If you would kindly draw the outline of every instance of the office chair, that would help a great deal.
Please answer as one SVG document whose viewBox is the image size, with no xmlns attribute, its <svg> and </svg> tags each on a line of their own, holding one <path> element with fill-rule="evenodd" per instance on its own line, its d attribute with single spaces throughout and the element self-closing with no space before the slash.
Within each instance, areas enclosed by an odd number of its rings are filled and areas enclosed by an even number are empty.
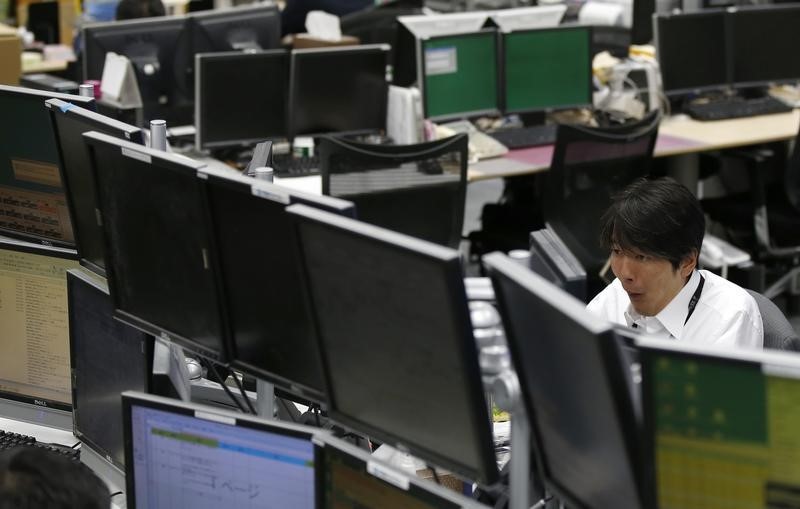
<svg viewBox="0 0 800 509">
<path fill-rule="evenodd" d="M 659 111 L 653 111 L 639 122 L 623 126 L 600 129 L 574 125 L 559 125 L 555 147 L 550 169 L 546 176 L 543 195 L 543 215 L 545 224 L 560 237 L 583 266 L 589 279 L 589 295 L 602 284 L 598 275 L 608 258 L 608 253 L 600 245 L 600 218 L 610 205 L 611 196 L 639 178 L 649 174 L 660 118 Z"/>
<path fill-rule="evenodd" d="M 755 299 L 761 315 L 764 334 L 764 348 L 789 351 L 800 351 L 800 339 L 790 323 L 777 305 L 765 296 L 753 290 L 747 289 L 748 293 Z"/>
<path fill-rule="evenodd" d="M 350 141 L 329 135 L 320 139 L 319 150 L 323 194 L 342 198 L 355 202 L 359 220 L 457 249 L 461 239 L 467 180 L 468 137 L 465 133 L 441 140 L 411 145 L 372 145 Z"/>
</svg>

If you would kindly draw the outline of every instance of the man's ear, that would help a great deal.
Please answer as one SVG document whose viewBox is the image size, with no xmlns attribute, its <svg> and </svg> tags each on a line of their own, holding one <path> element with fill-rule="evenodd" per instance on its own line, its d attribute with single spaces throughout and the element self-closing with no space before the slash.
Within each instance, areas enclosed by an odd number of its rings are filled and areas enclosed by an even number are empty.
<svg viewBox="0 0 800 509">
<path fill-rule="evenodd" d="M 698 254 L 697 250 L 694 250 L 682 260 L 679 266 L 679 270 L 683 278 L 688 278 L 692 273 L 696 269 L 698 260 Z"/>
</svg>

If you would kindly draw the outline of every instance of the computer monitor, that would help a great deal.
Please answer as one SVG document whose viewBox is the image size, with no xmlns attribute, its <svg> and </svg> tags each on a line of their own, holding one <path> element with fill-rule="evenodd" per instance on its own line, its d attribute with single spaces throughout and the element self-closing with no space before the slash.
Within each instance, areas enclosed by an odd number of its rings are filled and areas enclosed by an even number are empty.
<svg viewBox="0 0 800 509">
<path fill-rule="evenodd" d="M 446 488 L 421 479 L 416 474 L 402 471 L 376 459 L 367 452 L 341 440 L 326 435 L 318 438 L 316 442 L 318 460 L 316 464 L 318 483 L 322 488 L 319 494 L 318 507 L 324 509 L 403 508 L 428 509 L 488 509 L 486 506 Z"/>
<path fill-rule="evenodd" d="M 0 217 L 0 233 L 47 245 L 70 247 L 74 245 L 74 237 L 67 202 L 61 180 L 57 147 L 47 110 L 44 105 L 46 100 L 53 98 L 93 109 L 93 99 L 89 98 L 17 87 L 0 85 L 0 108 L 6 121 L 0 123 Z"/>
<path fill-rule="evenodd" d="M 563 28 L 517 31 L 502 34 L 502 77 L 504 101 L 504 112 L 509 113 L 521 113 L 592 106 L 592 80 L 591 27 L 565 27 Z"/>
<path fill-rule="evenodd" d="M 730 83 L 729 67 L 724 42 L 726 38 L 726 11 L 703 11 L 691 13 L 658 15 L 655 19 L 655 37 L 664 91 L 668 95 L 679 95 L 724 87 Z"/>
<path fill-rule="evenodd" d="M 619 5 L 622 7 L 622 26 L 630 30 L 630 44 L 648 44 L 652 42 L 653 36 L 653 23 L 652 18 L 655 11 L 656 13 L 656 0 L 599 0 L 599 3 L 603 3 Z"/>
<path fill-rule="evenodd" d="M 793 466 L 800 464 L 800 438 L 797 433 L 796 402 L 800 394 L 800 363 L 793 353 L 713 348 L 679 341 L 641 339 L 637 343 L 640 352 L 646 452 L 655 477 L 658 506 L 691 509 L 710 507 L 736 507 L 767 508 L 792 506 L 797 495 L 797 477 Z"/>
<path fill-rule="evenodd" d="M 86 132 L 93 130 L 128 140 L 134 143 L 143 144 L 142 131 L 138 128 L 90 111 L 59 99 L 50 99 L 45 104 L 49 111 L 59 159 L 60 177 L 63 183 L 77 250 L 82 265 L 94 271 L 100 275 L 105 277 L 105 266 L 102 230 L 97 221 L 96 191 L 88 154 L 82 135 Z"/>
<path fill-rule="evenodd" d="M 199 149 L 212 149 L 240 145 L 252 145 L 265 139 L 284 138 L 288 136 L 287 116 L 289 55 L 284 49 L 252 53 L 232 52 L 196 55 L 195 66 L 195 123 L 196 131 L 195 146 Z"/>
<path fill-rule="evenodd" d="M 276 384 L 280 388 L 310 401 L 325 402 L 322 368 L 309 307 L 305 299 L 300 260 L 295 233 L 285 208 L 288 204 L 301 203 L 337 214 L 354 217 L 355 211 L 352 203 L 330 197 L 309 195 L 265 182 L 205 168 L 201 172 L 207 184 L 205 188 L 209 213 L 211 234 L 215 239 L 214 262 L 219 268 L 223 289 L 225 310 L 230 324 L 231 360 L 235 367 Z"/>
<path fill-rule="evenodd" d="M 113 318 L 113 306 L 105 279 L 84 270 L 77 269 L 67 272 L 69 326 L 70 362 L 72 374 L 73 428 L 75 436 L 115 467 L 124 472 L 124 448 L 121 416 L 122 412 L 121 393 L 127 390 L 149 392 L 152 364 L 153 338 Z"/>
<path fill-rule="evenodd" d="M 397 18 L 398 22 L 410 30 L 416 38 L 427 38 L 445 35 L 450 35 L 462 33 L 471 33 L 480 30 L 484 25 L 490 13 L 486 11 L 476 11 L 474 12 L 467 12 L 402 16 Z"/>
<path fill-rule="evenodd" d="M 532 440 L 539 471 L 547 488 L 569 506 L 592 508 L 618 507 L 635 508 L 654 507 L 640 458 L 638 439 L 640 430 L 635 416 L 629 367 L 624 362 L 620 344 L 609 324 L 589 314 L 584 304 L 500 252 L 484 256 L 484 263 L 488 266 L 504 327 L 513 366 L 518 376 L 525 410 L 531 422 Z"/>
<path fill-rule="evenodd" d="M 506 32 L 521 30 L 552 28 L 558 26 L 567 10 L 567 6 L 562 4 L 548 5 L 512 8 L 498 10 L 489 12 L 489 17 L 492 21 L 501 31 Z"/>
<path fill-rule="evenodd" d="M 580 301 L 586 301 L 587 274 L 585 270 L 579 261 L 553 230 L 546 229 L 531 232 L 530 239 L 530 268 L 542 277 L 565 291 Z"/>
<path fill-rule="evenodd" d="M 2 337 L 0 341 L 0 416 L 11 418 L 68 430 L 72 430 L 69 349 L 66 270 L 78 267 L 77 256 L 74 250 L 47 247 L 0 237 L 0 323 L 2 327 Z"/>
<path fill-rule="evenodd" d="M 227 356 L 216 276 L 211 265 L 209 252 L 211 247 L 206 228 L 202 184 L 196 173 L 204 165 L 185 157 L 147 148 L 100 133 L 90 132 L 83 135 L 89 150 L 92 169 L 97 187 L 100 223 L 102 223 L 106 254 L 106 270 L 115 310 L 115 316 L 149 334 L 171 340 L 208 358 L 224 360 Z"/>
<path fill-rule="evenodd" d="M 58 1 L 45 1 L 41 2 L 34 2 L 27 4 L 27 29 L 34 34 L 34 40 L 46 44 L 60 44 L 60 18 L 59 14 L 60 4 Z"/>
<path fill-rule="evenodd" d="M 290 132 L 291 136 L 337 132 L 360 133 L 375 133 L 385 130 L 388 94 L 387 69 L 389 45 L 364 45 L 351 47 L 293 50 L 291 58 L 289 105 Z"/>
<path fill-rule="evenodd" d="M 210 407 L 179 402 L 175 400 L 125 391 L 122 398 L 127 473 L 126 478 L 127 507 L 141 509 L 219 507 L 248 507 L 314 509 L 316 501 L 315 472 L 316 460 L 312 429 L 270 420 L 263 420 Z"/>
<path fill-rule="evenodd" d="M 754 8 L 739 8 L 729 13 L 732 37 L 730 51 L 733 61 L 733 81 L 735 86 L 742 87 L 763 85 L 774 83 L 800 81 L 800 59 L 792 57 L 782 49 L 793 48 L 796 43 L 796 28 L 800 23 L 800 4 Z"/>
<path fill-rule="evenodd" d="M 256 6 L 244 6 L 196 13 L 189 17 L 193 52 L 198 53 L 223 52 L 238 50 L 264 50 L 280 48 L 280 38 L 281 34 L 280 15 L 278 8 L 272 4 L 263 4 Z M 236 75 L 236 82 L 242 81 Z"/>
<path fill-rule="evenodd" d="M 420 40 L 418 44 L 417 67 L 418 82 L 423 96 L 424 117 L 436 120 L 494 114 L 499 112 L 499 101 L 497 32 L 491 28 L 483 31 L 453 35 L 438 36 Z"/>
<path fill-rule="evenodd" d="M 286 210 L 295 218 L 304 269 L 325 372 L 330 417 L 344 425 L 478 482 L 493 483 L 497 478 L 489 415 L 484 397 L 476 347 L 472 330 L 458 251 L 302 205 L 293 205 Z"/>
<path fill-rule="evenodd" d="M 185 28 L 187 18 L 169 16 L 86 25 L 83 29 L 83 78 L 101 80 L 107 52 L 113 52 L 129 58 L 134 68 L 143 104 L 144 122 L 154 119 L 165 119 L 171 125 L 192 124 L 192 110 L 191 95 L 192 91 L 191 70 L 193 63 L 189 36 Z"/>
</svg>

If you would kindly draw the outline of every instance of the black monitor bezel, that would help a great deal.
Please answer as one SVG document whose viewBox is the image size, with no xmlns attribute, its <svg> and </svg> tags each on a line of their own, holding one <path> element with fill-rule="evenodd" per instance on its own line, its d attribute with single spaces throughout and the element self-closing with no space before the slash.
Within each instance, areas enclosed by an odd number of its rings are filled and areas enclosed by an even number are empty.
<svg viewBox="0 0 800 509">
<path fill-rule="evenodd" d="M 501 109 L 504 114 L 519 114 L 543 112 L 550 112 L 560 110 L 579 108 L 593 108 L 593 102 L 592 45 L 592 26 L 569 25 L 548 28 L 519 30 L 508 32 L 500 32 L 498 44 L 499 48 L 498 71 L 499 77 L 499 90 Z M 587 80 L 585 100 L 577 103 L 552 106 L 541 108 L 527 108 L 511 109 L 507 107 L 507 81 L 506 38 L 518 34 L 550 32 L 554 31 L 585 31 L 587 38 L 586 52 L 588 64 L 586 71 Z"/>
<path fill-rule="evenodd" d="M 365 223 L 321 211 L 302 205 L 293 205 L 286 209 L 292 216 L 298 231 L 303 222 L 311 223 L 329 229 L 342 229 L 349 236 L 368 238 L 413 249 L 413 256 L 426 258 L 442 264 L 448 288 L 455 292 L 449 300 L 453 302 L 463 302 L 463 306 L 454 307 L 455 316 L 450 317 L 464 334 L 461 351 L 452 353 L 461 357 L 461 364 L 474 372 L 465 374 L 470 386 L 464 389 L 471 404 L 474 429 L 488 439 L 476 446 L 481 465 L 477 465 L 477 469 L 446 457 L 407 438 L 382 429 L 340 412 L 336 397 L 331 388 L 333 384 L 331 377 L 330 363 L 321 334 L 322 328 L 318 314 L 312 301 L 311 308 L 320 349 L 331 418 L 345 426 L 381 440 L 414 455 L 485 484 L 495 483 L 499 477 L 491 435 L 490 418 L 484 396 L 477 349 L 473 342 L 472 328 L 463 279 L 460 255 L 454 250 Z M 304 278 L 310 279 L 308 267 L 302 255 Z M 298 232 L 298 241 L 302 247 L 302 235 Z"/>
<path fill-rule="evenodd" d="M 113 458 L 112 453 L 99 445 L 92 437 L 81 430 L 75 417 L 76 413 L 79 409 L 77 405 L 77 391 L 76 381 L 78 374 L 75 367 L 77 355 L 76 346 L 72 340 L 73 336 L 73 320 L 70 320 L 69 328 L 70 342 L 70 364 L 72 373 L 71 380 L 71 389 L 73 405 L 73 433 L 82 443 L 90 448 L 111 465 L 121 472 L 125 472 L 125 465 L 118 462 Z M 142 332 L 144 341 L 143 345 L 144 349 L 142 353 L 145 358 L 145 368 L 142 374 L 142 380 L 145 380 L 145 391 L 149 393 L 152 389 L 152 376 L 154 345 L 154 338 Z M 67 283 L 68 295 L 70 295 L 70 285 L 75 284 L 84 284 L 92 287 L 94 291 L 99 292 L 111 299 L 110 294 L 90 277 L 78 276 L 70 270 L 67 274 Z M 72 309 L 70 305 L 68 313 L 72 315 Z M 121 362 L 122 359 L 115 359 Z"/>
<path fill-rule="evenodd" d="M 288 134 L 290 139 L 298 136 L 309 137 L 317 137 L 331 132 L 297 133 L 294 120 L 296 104 L 299 100 L 297 96 L 296 85 L 297 78 L 296 73 L 298 57 L 302 61 L 306 55 L 318 56 L 318 55 L 342 53 L 350 54 L 365 53 L 383 53 L 386 65 L 388 66 L 389 60 L 390 46 L 385 44 L 373 44 L 369 45 L 344 46 L 336 47 L 297 49 L 291 51 L 290 58 L 288 108 Z M 379 131 L 385 131 L 386 125 L 379 128 L 375 127 L 336 132 L 339 134 L 350 134 L 354 135 L 367 134 L 373 134 Z M 387 100 L 378 105 L 381 110 L 381 116 L 385 118 L 388 110 L 388 88 L 390 84 L 387 80 L 386 85 Z"/>
<path fill-rule="evenodd" d="M 216 362 L 225 363 L 229 356 L 227 351 L 228 339 L 224 337 L 227 327 L 217 288 L 215 299 L 218 306 L 217 312 L 219 317 L 222 335 L 219 339 L 221 351 L 217 352 L 203 346 L 189 338 L 139 317 L 123 309 L 119 300 L 118 281 L 114 273 L 115 262 L 105 219 L 103 222 L 103 236 L 106 253 L 108 283 L 114 306 L 114 316 L 121 321 L 144 332 L 167 342 L 173 341 L 179 345 L 199 355 Z M 198 170 L 204 167 L 204 164 L 184 157 L 138 145 L 100 133 L 92 131 L 83 135 L 90 152 L 93 172 L 97 180 L 98 170 L 95 163 L 94 146 L 102 144 L 115 146 L 127 154 L 135 154 L 149 159 L 150 164 L 157 160 L 160 169 L 193 176 L 199 183 Z M 96 189 L 98 206 L 102 208 L 102 200 L 99 189 Z M 212 276 L 218 288 L 218 275 L 211 267 Z M 213 239 L 208 239 L 209 252 L 214 250 Z M 202 203 L 203 215 L 207 214 L 207 204 Z M 201 225 L 200 229 L 205 234 L 205 227 Z M 135 155 L 126 155 L 135 159 Z"/>
<path fill-rule="evenodd" d="M 307 439 L 312 446 L 316 436 L 321 431 L 304 428 L 296 424 L 291 425 L 274 420 L 261 419 L 247 414 L 239 414 L 213 407 L 205 406 L 157 396 L 152 396 L 130 391 L 121 394 L 123 410 L 122 414 L 126 464 L 126 500 L 128 507 L 136 507 L 136 486 L 134 462 L 129 460 L 133 455 L 132 416 L 132 407 L 139 406 L 171 413 L 195 419 L 201 418 L 213 423 L 231 425 L 248 429 L 287 436 L 299 439 Z M 313 447 L 315 466 L 321 460 L 317 455 L 317 448 Z M 318 485 L 315 474 L 314 487 L 315 493 Z"/>
<path fill-rule="evenodd" d="M 295 203 L 319 203 L 344 215 L 354 218 L 356 212 L 354 204 L 337 198 L 321 195 L 312 195 L 274 184 L 220 171 L 210 168 L 202 168 L 201 179 L 205 181 L 204 190 L 206 197 L 208 221 L 208 235 L 215 247 L 210 253 L 211 263 L 218 276 L 222 307 L 230 306 L 225 274 L 220 258 L 220 244 L 215 235 L 216 221 L 212 213 L 208 197 L 211 187 L 218 186 L 247 196 L 251 196 L 289 206 Z M 237 354 L 237 350 L 232 313 L 225 313 L 229 318 L 227 322 L 226 333 L 230 365 L 267 381 L 289 393 L 317 403 L 327 403 L 325 387 L 320 391 L 243 360 Z M 312 347 L 319 347 L 316 341 Z M 324 369 L 321 377 L 324 381 Z"/>
<path fill-rule="evenodd" d="M 71 193 L 70 180 L 67 176 L 67 172 L 63 166 L 64 162 L 63 149 L 56 119 L 58 115 L 73 117 L 90 126 L 85 132 L 91 131 L 98 127 L 106 131 L 114 131 L 122 138 L 141 145 L 144 145 L 144 137 L 141 129 L 80 107 L 75 106 L 59 99 L 50 99 L 44 103 L 49 110 L 60 161 L 59 169 L 63 186 L 66 194 L 68 207 L 72 218 L 78 217 L 75 201 L 70 199 Z M 81 265 L 101 276 L 106 277 L 105 268 L 98 265 L 87 259 L 83 255 L 80 242 L 78 240 L 80 228 L 76 220 L 72 220 L 72 227 L 76 239 L 75 243 Z M 92 186 L 95 186 L 91 170 L 87 167 L 84 172 L 92 181 Z"/>
<path fill-rule="evenodd" d="M 723 21 L 723 30 L 726 44 L 729 34 L 729 26 L 726 9 L 709 9 L 701 11 L 672 13 L 668 14 L 655 14 L 654 19 L 653 36 L 656 49 L 656 56 L 660 54 L 662 28 L 660 28 L 663 22 L 669 22 L 670 19 L 678 17 L 707 17 L 720 16 Z M 672 89 L 663 88 L 663 70 L 662 73 L 662 86 L 664 94 L 668 97 L 676 97 L 691 94 L 700 94 L 705 92 L 725 90 L 730 89 L 732 82 L 731 78 L 732 74 L 731 63 L 732 57 L 724 50 L 722 56 L 725 60 L 725 78 L 723 82 L 695 87 Z M 658 59 L 659 67 L 662 62 Z"/>
<path fill-rule="evenodd" d="M 286 59 L 287 76 L 283 76 L 288 84 L 289 62 L 290 56 L 286 50 L 279 49 L 254 52 L 237 52 L 199 53 L 195 55 L 195 103 L 194 107 L 195 121 L 195 147 L 199 150 L 210 150 L 235 146 L 249 146 L 268 139 L 287 138 L 289 131 L 288 103 L 282 99 L 279 107 L 283 109 L 286 121 L 282 132 L 271 133 L 261 137 L 247 139 L 215 141 L 205 141 L 203 135 L 203 127 L 202 116 L 203 80 L 205 74 L 201 71 L 207 63 L 221 60 L 226 61 L 241 60 L 245 61 L 263 59 L 275 59 L 281 57 Z M 232 83 L 231 93 L 236 93 L 234 81 Z M 250 111 L 247 115 L 253 115 L 257 113 Z"/>
<path fill-rule="evenodd" d="M 261 50 L 267 50 L 280 48 L 280 12 L 277 6 L 272 4 L 264 4 L 256 6 L 245 5 L 222 9 L 197 12 L 188 16 L 191 45 L 194 53 L 201 44 L 198 40 L 201 33 L 205 36 L 206 24 L 223 24 L 234 23 L 240 20 L 249 21 L 255 16 L 263 15 L 277 22 L 278 31 L 269 48 L 261 48 Z M 212 48 L 202 51 L 210 53 L 227 52 L 233 50 L 220 50 Z"/>
<path fill-rule="evenodd" d="M 571 319 L 600 339 L 598 343 L 614 402 L 619 424 L 622 428 L 621 439 L 626 449 L 625 455 L 630 466 L 630 474 L 636 484 L 635 489 L 645 507 L 649 507 L 652 494 L 647 485 L 649 479 L 646 472 L 641 472 L 637 467 L 643 466 L 640 442 L 641 431 L 635 420 L 635 409 L 630 397 L 630 388 L 622 374 L 627 367 L 623 367 L 619 340 L 610 323 L 604 323 L 585 312 L 582 304 L 535 273 L 501 253 L 492 253 L 482 259 L 488 267 L 493 287 L 505 285 L 496 281 L 500 278 L 508 279 L 515 285 L 528 291 L 551 307 L 571 308 Z M 560 482 L 553 474 L 545 455 L 544 439 L 535 421 L 536 410 L 528 391 L 524 387 L 526 378 L 523 374 L 527 368 L 523 354 L 518 347 L 523 338 L 515 339 L 513 327 L 506 327 L 505 331 L 512 364 L 519 377 L 521 398 L 530 422 L 531 439 L 536 465 L 547 487 L 558 497 L 574 507 L 586 507 L 586 501 L 582 501 L 569 487 Z M 495 289 L 495 297 L 504 322 L 508 319 L 505 315 L 506 299 L 505 292 Z"/>
<path fill-rule="evenodd" d="M 434 121 L 450 120 L 500 114 L 503 107 L 503 93 L 500 72 L 501 60 L 503 56 L 500 46 L 500 32 L 494 28 L 483 28 L 473 32 L 462 32 L 443 35 L 439 35 L 423 38 L 416 38 L 416 63 L 417 85 L 420 91 L 424 118 Z M 496 68 L 494 73 L 496 89 L 495 108 L 445 114 L 434 116 L 429 116 L 427 99 L 425 89 L 425 60 L 424 53 L 426 43 L 453 38 L 476 37 L 485 37 L 491 34 L 494 39 Z"/>
<path fill-rule="evenodd" d="M 0 94 L 14 94 L 38 97 L 41 98 L 43 108 L 45 107 L 44 103 L 50 99 L 56 99 L 75 104 L 82 107 L 94 109 L 95 102 L 93 97 L 88 97 L 40 90 L 0 84 Z M 77 243 L 51 239 L 34 234 L 17 231 L 4 228 L 0 228 L 0 234 L 49 247 L 60 247 L 70 249 L 74 249 Z M 54 145 L 58 152 L 58 142 L 54 133 L 51 128 L 50 133 L 53 138 Z M 62 179 L 62 188 L 66 199 L 66 190 Z M 62 171 L 59 165 L 59 175 Z"/>
<path fill-rule="evenodd" d="M 15 251 L 30 254 L 59 258 L 64 260 L 79 261 L 76 250 L 49 246 L 43 246 L 27 243 L 21 243 L 17 242 L 12 239 L 6 239 L 0 236 L 0 250 Z M 72 401 L 68 404 L 62 402 L 4 391 L 0 390 L 0 399 L 11 400 L 39 407 L 61 411 L 72 412 Z M 65 292 L 67 282 L 65 277 Z"/>
</svg>

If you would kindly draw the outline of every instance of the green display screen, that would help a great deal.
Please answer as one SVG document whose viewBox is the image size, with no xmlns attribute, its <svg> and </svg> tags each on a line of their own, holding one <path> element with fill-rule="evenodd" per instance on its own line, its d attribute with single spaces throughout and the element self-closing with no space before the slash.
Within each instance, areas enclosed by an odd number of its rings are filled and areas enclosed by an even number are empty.
<svg viewBox="0 0 800 509">
<path fill-rule="evenodd" d="M 498 110 L 497 60 L 497 41 L 495 32 L 491 31 L 440 37 L 422 42 L 422 57 L 424 69 L 424 88 L 425 116 L 429 118 L 465 116 L 483 112 L 490 112 Z"/>
<path fill-rule="evenodd" d="M 577 27 L 551 30 L 538 30 L 514 32 L 504 35 L 505 100 L 505 111 L 510 112 L 534 111 L 591 104 L 591 34 L 588 28 Z"/>
</svg>

